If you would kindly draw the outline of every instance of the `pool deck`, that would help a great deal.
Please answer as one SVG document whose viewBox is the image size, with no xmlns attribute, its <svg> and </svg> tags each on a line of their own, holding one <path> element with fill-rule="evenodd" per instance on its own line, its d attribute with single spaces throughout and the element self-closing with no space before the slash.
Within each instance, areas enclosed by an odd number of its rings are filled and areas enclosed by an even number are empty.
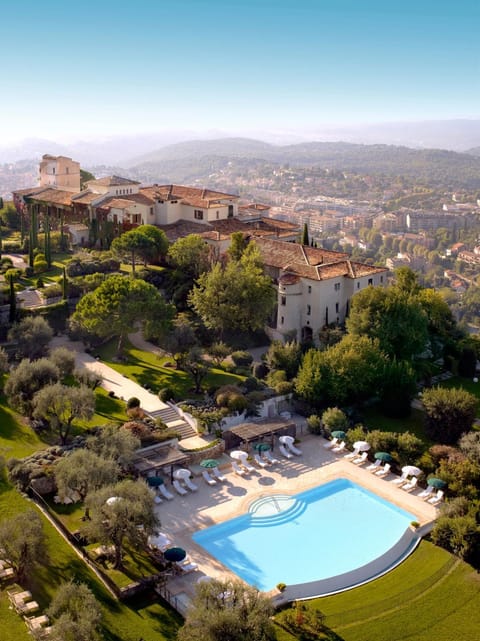
<svg viewBox="0 0 480 641">
<path fill-rule="evenodd" d="M 200 576 L 207 575 L 218 578 L 237 577 L 192 540 L 192 535 L 197 531 L 245 513 L 253 500 L 276 493 L 295 494 L 338 478 L 346 478 L 360 485 L 405 510 L 415 515 L 422 532 L 430 529 L 437 515 L 437 509 L 417 496 L 421 490 L 417 489 L 409 493 L 390 482 L 397 476 L 389 473 L 385 478 L 378 477 L 365 469 L 366 465 L 358 466 L 344 458 L 343 454 L 336 455 L 323 447 L 327 441 L 321 437 L 297 431 L 302 455 L 293 457 L 289 460 L 282 458 L 276 447 L 273 453 L 280 462 L 263 469 L 259 469 L 242 477 L 234 473 L 228 465 L 220 469 L 228 479 L 213 486 L 208 486 L 201 475 L 193 479 L 199 490 L 180 497 L 170 488 L 175 495 L 174 500 L 162 502 L 156 509 L 161 522 L 161 530 L 170 536 L 174 545 L 185 548 L 191 560 L 198 564 L 198 570 L 169 579 L 167 586 L 170 594 L 186 599 L 193 594 L 194 586 Z"/>
</svg>

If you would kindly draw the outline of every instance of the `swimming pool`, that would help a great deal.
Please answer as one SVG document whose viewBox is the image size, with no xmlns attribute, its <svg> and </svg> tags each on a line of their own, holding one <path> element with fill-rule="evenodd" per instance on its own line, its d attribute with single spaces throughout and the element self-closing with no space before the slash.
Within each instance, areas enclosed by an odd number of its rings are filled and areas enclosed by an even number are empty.
<svg viewBox="0 0 480 641">
<path fill-rule="evenodd" d="M 407 553 L 416 540 L 409 526 L 416 517 L 347 479 L 337 479 L 296 495 L 278 494 L 260 498 L 251 503 L 248 513 L 195 533 L 192 539 L 246 582 L 267 592 L 281 582 L 291 586 L 316 583 L 306 592 L 315 592 L 323 581 L 330 585 L 333 577 L 345 577 L 343 589 L 383 573 Z"/>
</svg>

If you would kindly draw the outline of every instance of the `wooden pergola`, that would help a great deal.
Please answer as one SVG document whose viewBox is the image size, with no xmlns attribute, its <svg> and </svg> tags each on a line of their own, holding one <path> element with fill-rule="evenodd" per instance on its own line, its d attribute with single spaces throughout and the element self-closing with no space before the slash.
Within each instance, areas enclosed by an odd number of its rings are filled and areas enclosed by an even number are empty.
<svg viewBox="0 0 480 641">
<path fill-rule="evenodd" d="M 174 466 L 185 466 L 189 464 L 190 459 L 189 455 L 182 452 L 169 445 L 162 445 L 161 444 L 137 450 L 133 465 L 137 472 L 144 476 L 159 475 L 158 473 L 166 468 L 170 468 L 170 477 L 173 478 L 173 472 Z"/>
<path fill-rule="evenodd" d="M 275 436 L 288 435 L 295 437 L 296 431 L 296 426 L 294 422 L 282 419 L 267 419 L 257 422 L 244 423 L 226 430 L 222 435 L 226 443 L 226 449 L 231 449 L 236 447 L 241 443 L 247 443 L 263 440 L 269 440 L 273 449 L 274 439 Z"/>
</svg>

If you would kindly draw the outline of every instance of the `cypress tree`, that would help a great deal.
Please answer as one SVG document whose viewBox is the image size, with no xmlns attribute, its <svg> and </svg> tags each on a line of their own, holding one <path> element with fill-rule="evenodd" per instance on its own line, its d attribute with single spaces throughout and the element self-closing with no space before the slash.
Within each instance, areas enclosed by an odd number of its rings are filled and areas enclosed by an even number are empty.
<svg viewBox="0 0 480 641">
<path fill-rule="evenodd" d="M 307 246 L 310 244 L 309 241 L 308 227 L 307 223 L 304 223 L 302 235 L 301 242 L 302 245 Z"/>
<path fill-rule="evenodd" d="M 9 302 L 10 306 L 9 311 L 9 321 L 12 325 L 16 319 L 16 295 L 14 285 L 14 280 L 12 276 L 10 276 L 9 281 L 9 290 L 10 288 L 9 297 Z"/>
<path fill-rule="evenodd" d="M 50 226 L 50 222 L 48 212 L 45 221 L 45 258 L 49 269 L 51 266 L 51 249 Z"/>
<path fill-rule="evenodd" d="M 62 298 L 63 300 L 67 300 L 68 292 L 68 285 L 67 278 L 66 269 L 64 266 L 63 268 L 62 290 Z"/>
</svg>

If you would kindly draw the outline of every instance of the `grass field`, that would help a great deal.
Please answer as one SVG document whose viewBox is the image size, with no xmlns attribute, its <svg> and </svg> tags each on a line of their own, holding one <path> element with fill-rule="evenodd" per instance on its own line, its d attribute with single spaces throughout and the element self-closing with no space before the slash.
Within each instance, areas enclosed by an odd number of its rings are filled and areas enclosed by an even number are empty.
<svg viewBox="0 0 480 641">
<path fill-rule="evenodd" d="M 127 603 L 120 603 L 113 599 L 97 578 L 50 523 L 44 518 L 44 525 L 47 538 L 47 558 L 31 572 L 28 582 L 21 586 L 25 589 L 29 589 L 43 610 L 47 607 L 59 584 L 70 579 L 87 583 L 103 607 L 103 638 L 107 641 L 137 641 L 142 638 L 146 641 L 169 641 L 175 639 L 176 631 L 181 623 L 181 618 L 173 611 L 151 595 L 132 600 Z M 31 638 L 26 632 L 26 628 L 20 618 L 8 609 L 8 602 L 4 591 L 0 591 L 0 638 L 4 641 L 26 641 Z M 0 486 L 0 513 L 5 518 L 34 506 L 31 502 L 23 497 L 3 481 Z"/>
<path fill-rule="evenodd" d="M 480 579 L 472 567 L 456 559 L 448 553 L 424 541 L 410 557 L 396 569 L 377 580 L 350 591 L 308 602 L 308 608 L 320 609 L 326 616 L 326 624 L 333 633 L 329 638 L 346 641 L 454 641 L 471 641 L 478 636 L 480 621 Z M 282 629 L 278 628 L 278 641 L 291 641 L 296 638 Z"/>
<path fill-rule="evenodd" d="M 425 442 L 426 446 L 431 446 L 431 441 L 426 437 L 424 429 L 423 412 L 413 408 L 409 417 L 399 419 L 387 417 L 381 413 L 377 407 L 373 406 L 362 410 L 362 414 L 364 418 L 364 424 L 369 430 L 376 429 L 383 431 L 399 433 L 409 431 Z"/>
<path fill-rule="evenodd" d="M 148 386 L 152 391 L 156 392 L 168 386 L 172 388 L 176 398 L 186 398 L 195 396 L 192 391 L 193 381 L 189 374 L 171 367 L 163 367 L 166 362 L 172 362 L 171 358 L 159 356 L 155 354 L 135 348 L 127 341 L 124 352 L 125 362 L 119 363 L 116 359 L 116 341 L 109 341 L 95 352 L 95 356 L 99 356 L 104 363 L 143 386 Z M 229 373 L 213 367 L 203 382 L 204 387 L 216 386 L 241 383 L 245 377 Z"/>
</svg>

